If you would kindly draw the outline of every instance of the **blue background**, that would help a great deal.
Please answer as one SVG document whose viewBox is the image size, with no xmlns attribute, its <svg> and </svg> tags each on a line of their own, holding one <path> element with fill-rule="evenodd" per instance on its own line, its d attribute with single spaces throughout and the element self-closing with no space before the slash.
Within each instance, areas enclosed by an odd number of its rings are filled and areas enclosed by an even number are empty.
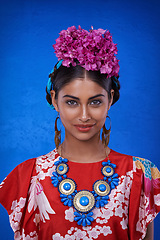
<svg viewBox="0 0 160 240">
<path fill-rule="evenodd" d="M 47 106 L 45 99 L 45 87 L 47 83 L 49 73 L 57 61 L 52 46 L 60 31 L 73 25 L 82 27 L 89 30 L 93 24 L 94 29 L 98 28 L 109 29 L 113 36 L 113 41 L 118 44 L 120 64 L 121 98 L 111 109 L 109 114 L 112 120 L 112 127 L 111 138 L 109 146 L 113 149 L 120 152 L 150 159 L 153 162 L 160 168 L 159 155 L 159 140 L 160 130 L 159 126 L 160 118 L 160 96 L 159 92 L 160 86 L 159 80 L 160 72 L 159 61 L 160 48 L 159 44 L 160 38 L 160 2 L 153 0 L 121 0 L 83 0 L 79 1 L 67 0 L 55 1 L 43 0 L 1 0 L 0 13 L 0 93 L 0 152 L 1 156 L 0 181 L 17 165 L 27 159 L 45 154 L 54 148 L 54 122 L 56 113 Z M 5 209 L 0 206 L 0 234 L 3 238 L 8 240 L 13 239 L 13 234 L 8 223 L 8 216 Z M 157 240 L 160 233 L 160 215 L 155 219 L 155 239 Z"/>
</svg>

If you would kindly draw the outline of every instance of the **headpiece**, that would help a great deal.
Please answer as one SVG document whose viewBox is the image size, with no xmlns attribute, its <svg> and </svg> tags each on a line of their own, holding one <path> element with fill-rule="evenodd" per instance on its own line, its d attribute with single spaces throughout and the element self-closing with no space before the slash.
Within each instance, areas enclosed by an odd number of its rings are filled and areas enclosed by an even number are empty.
<svg viewBox="0 0 160 240">
<path fill-rule="evenodd" d="M 59 61 L 63 59 L 62 65 L 68 67 L 77 65 L 77 61 L 78 59 L 78 64 L 87 70 L 98 71 L 99 69 L 102 74 L 107 74 L 107 77 L 118 76 L 119 68 L 118 60 L 115 55 L 117 54 L 117 44 L 113 43 L 111 34 L 108 30 L 98 29 L 96 30 L 92 29 L 88 31 L 83 29 L 79 26 L 77 30 L 75 26 L 71 26 L 66 30 L 62 30 L 59 35 L 61 35 L 56 39 L 56 43 L 53 46 L 56 55 Z"/>
<path fill-rule="evenodd" d="M 116 57 L 117 51 L 117 44 L 113 43 L 111 34 L 108 30 L 98 29 L 92 29 L 88 31 L 83 29 L 79 26 L 77 30 L 75 26 L 71 26 L 66 30 L 62 30 L 59 34 L 60 36 L 56 39 L 56 43 L 52 45 L 55 50 L 55 53 L 58 59 L 58 63 L 56 65 L 56 70 L 62 65 L 67 67 L 79 65 L 86 69 L 88 72 L 89 70 L 96 71 L 100 71 L 101 74 L 107 74 L 107 77 L 114 77 L 113 81 L 114 81 L 117 87 L 117 80 L 119 69 L 119 61 Z M 53 84 L 50 77 L 48 81 L 47 87 L 47 91 L 49 95 Z M 53 109 L 53 104 L 49 105 Z"/>
</svg>

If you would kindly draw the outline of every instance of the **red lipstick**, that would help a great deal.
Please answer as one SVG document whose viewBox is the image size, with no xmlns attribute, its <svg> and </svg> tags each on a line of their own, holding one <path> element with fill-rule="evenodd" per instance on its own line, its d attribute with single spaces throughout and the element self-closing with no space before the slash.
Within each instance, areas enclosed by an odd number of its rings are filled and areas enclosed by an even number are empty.
<svg viewBox="0 0 160 240">
<path fill-rule="evenodd" d="M 88 132 L 94 125 L 95 124 L 90 125 L 92 124 L 79 124 L 74 126 L 81 132 Z"/>
</svg>

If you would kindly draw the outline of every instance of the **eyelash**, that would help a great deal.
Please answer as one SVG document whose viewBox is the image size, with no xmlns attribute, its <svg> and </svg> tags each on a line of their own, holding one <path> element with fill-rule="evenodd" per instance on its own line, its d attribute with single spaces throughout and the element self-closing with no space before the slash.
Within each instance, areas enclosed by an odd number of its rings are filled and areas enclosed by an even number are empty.
<svg viewBox="0 0 160 240">
<path fill-rule="evenodd" d="M 79 105 L 77 104 L 79 103 L 74 100 L 69 100 L 65 102 L 70 106 L 74 106 Z M 92 101 L 88 104 L 93 105 L 98 106 L 103 102 L 100 100 L 94 100 Z M 94 104 L 92 104 L 92 103 L 93 103 Z"/>
<path fill-rule="evenodd" d="M 79 104 L 74 100 L 69 100 L 65 102 L 70 106 L 74 106 Z M 72 104 L 73 102 L 74 104 Z M 76 103 L 77 104 L 75 104 L 75 103 Z"/>
<path fill-rule="evenodd" d="M 98 100 L 94 100 L 89 103 L 91 104 L 92 105 L 96 105 L 97 106 L 101 104 L 102 102 L 103 101 L 96 99 Z M 94 103 L 95 104 L 92 104 L 90 103 Z"/>
</svg>

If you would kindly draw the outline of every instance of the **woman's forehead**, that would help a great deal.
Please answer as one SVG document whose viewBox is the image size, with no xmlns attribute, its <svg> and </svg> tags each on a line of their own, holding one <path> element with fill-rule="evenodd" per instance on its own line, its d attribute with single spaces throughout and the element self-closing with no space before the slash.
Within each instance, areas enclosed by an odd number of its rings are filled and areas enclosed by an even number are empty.
<svg viewBox="0 0 160 240">
<path fill-rule="evenodd" d="M 104 93 L 107 91 L 103 88 L 97 83 L 90 79 L 86 77 L 87 78 L 77 78 L 73 80 L 64 86 L 60 91 L 62 93 L 66 93 L 66 92 L 70 94 L 82 94 L 83 96 L 84 92 L 86 95 L 88 92 L 89 96 L 91 94 L 100 93 Z"/>
</svg>

